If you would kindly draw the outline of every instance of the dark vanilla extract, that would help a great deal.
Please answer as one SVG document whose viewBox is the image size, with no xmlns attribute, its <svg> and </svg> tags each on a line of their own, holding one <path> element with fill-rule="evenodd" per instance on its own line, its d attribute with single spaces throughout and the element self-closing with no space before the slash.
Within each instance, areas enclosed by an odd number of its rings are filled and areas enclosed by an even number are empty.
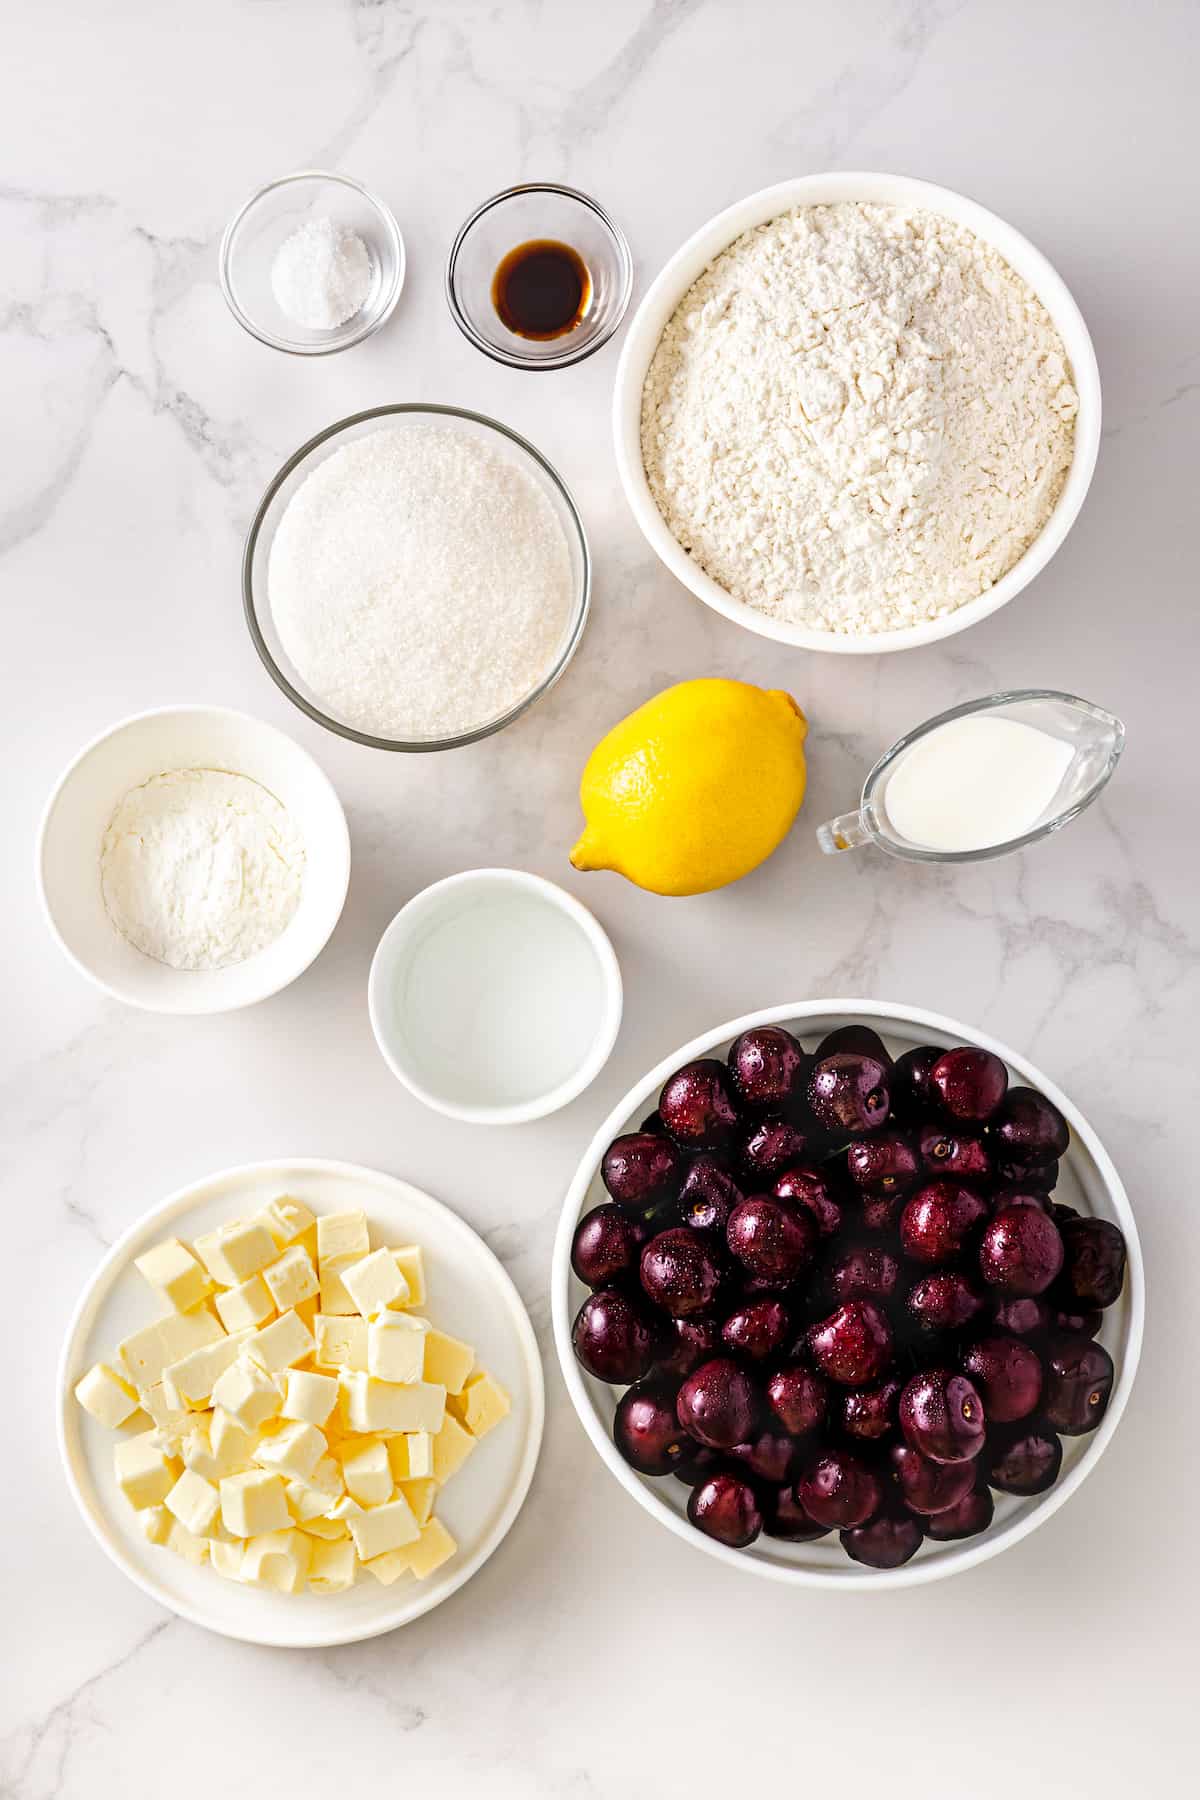
<svg viewBox="0 0 1200 1800">
<path fill-rule="evenodd" d="M 510 251 L 499 264 L 492 283 L 492 301 L 503 324 L 516 335 L 536 341 L 549 341 L 571 332 L 586 315 L 592 299 L 592 281 L 585 262 L 572 247 L 555 239 L 529 240 Z"/>
</svg>

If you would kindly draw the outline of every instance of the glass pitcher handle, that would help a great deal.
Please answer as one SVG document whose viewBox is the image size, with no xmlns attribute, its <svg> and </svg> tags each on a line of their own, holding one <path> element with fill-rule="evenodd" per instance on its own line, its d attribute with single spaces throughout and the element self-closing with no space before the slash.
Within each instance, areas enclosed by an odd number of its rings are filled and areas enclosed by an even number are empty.
<svg viewBox="0 0 1200 1800">
<path fill-rule="evenodd" d="M 874 841 L 871 833 L 866 827 L 861 809 L 854 812 L 842 815 L 819 826 L 816 832 L 819 848 L 826 854 L 835 854 L 842 851 L 851 850 Z"/>
</svg>

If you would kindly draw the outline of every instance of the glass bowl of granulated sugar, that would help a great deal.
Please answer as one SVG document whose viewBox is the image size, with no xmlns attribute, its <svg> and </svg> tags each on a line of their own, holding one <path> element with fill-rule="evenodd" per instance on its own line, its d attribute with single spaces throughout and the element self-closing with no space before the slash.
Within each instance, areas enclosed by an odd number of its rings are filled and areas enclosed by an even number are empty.
<svg viewBox="0 0 1200 1800">
<path fill-rule="evenodd" d="M 492 418 L 448 406 L 409 404 L 373 408 L 335 423 L 298 449 L 270 483 L 250 528 L 242 563 L 246 619 L 257 651 L 275 682 L 297 707 L 330 731 L 376 749 L 419 752 L 460 747 L 487 736 L 516 720 L 561 677 L 581 641 L 590 599 L 590 559 L 583 525 L 572 495 L 548 461 L 528 442 Z"/>
</svg>

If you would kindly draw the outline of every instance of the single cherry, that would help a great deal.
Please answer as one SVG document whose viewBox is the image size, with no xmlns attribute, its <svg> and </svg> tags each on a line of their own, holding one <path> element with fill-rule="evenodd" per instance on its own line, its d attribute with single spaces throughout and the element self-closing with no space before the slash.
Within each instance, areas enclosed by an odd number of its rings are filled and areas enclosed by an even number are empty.
<svg viewBox="0 0 1200 1800">
<path fill-rule="evenodd" d="M 899 1130 L 887 1129 L 859 1138 L 850 1144 L 846 1153 L 846 1169 L 852 1183 L 863 1193 L 888 1195 L 906 1192 L 914 1186 L 920 1177 L 922 1165 L 910 1138 Z"/>
<path fill-rule="evenodd" d="M 773 1189 L 774 1194 L 777 1198 L 790 1200 L 811 1214 L 821 1238 L 831 1237 L 840 1229 L 842 1222 L 842 1206 L 832 1191 L 826 1174 L 808 1165 L 793 1165 L 776 1178 Z"/>
<path fill-rule="evenodd" d="M 726 1450 L 754 1436 L 759 1408 L 753 1384 L 740 1367 L 727 1357 L 717 1357 L 701 1365 L 685 1378 L 679 1390 L 676 1404 L 679 1421 L 693 1437 L 710 1448 Z"/>
<path fill-rule="evenodd" d="M 1009 1295 L 1027 1297 L 1039 1295 L 1049 1286 L 1063 1265 L 1064 1245 L 1058 1227 L 1047 1214 L 1034 1205 L 1004 1206 L 985 1227 L 979 1250 L 979 1267 L 985 1282 Z"/>
<path fill-rule="evenodd" d="M 773 1372 L 766 1383 L 766 1399 L 771 1411 L 788 1434 L 799 1437 L 815 1432 L 826 1420 L 829 1402 L 829 1391 L 825 1380 L 813 1371 L 799 1364 L 789 1364 Z"/>
<path fill-rule="evenodd" d="M 787 1108 L 803 1090 L 807 1059 L 802 1046 L 792 1034 L 777 1026 L 761 1026 L 745 1031 L 733 1042 L 727 1058 L 733 1090 L 744 1106 L 755 1111 L 771 1111 Z"/>
<path fill-rule="evenodd" d="M 602 1289 L 590 1295 L 580 1308 L 573 1325 L 572 1337 L 575 1356 L 588 1373 L 603 1381 L 623 1385 L 636 1382 L 650 1370 L 656 1348 L 655 1329 L 646 1313 L 625 1295 L 614 1289 Z"/>
<path fill-rule="evenodd" d="M 660 1094 L 659 1111 L 669 1136 L 683 1149 L 708 1150 L 725 1148 L 734 1136 L 738 1120 L 725 1066 L 714 1059 L 704 1058 L 686 1064 L 669 1077 Z"/>
<path fill-rule="evenodd" d="M 1034 1349 L 1020 1338 L 1003 1332 L 975 1339 L 964 1351 L 960 1362 L 980 1393 L 990 1425 L 1010 1424 L 1029 1416 L 1037 1409 L 1042 1394 L 1043 1380 L 1042 1363 Z"/>
<path fill-rule="evenodd" d="M 1037 1091 L 1022 1085 L 1010 1088 L 988 1125 L 989 1135 L 995 1142 L 998 1156 L 1021 1160 L 1028 1166 L 1047 1164 L 1061 1157 L 1069 1146 L 1070 1130 L 1060 1110 Z"/>
<path fill-rule="evenodd" d="M 899 1416 L 902 1431 L 909 1444 L 936 1463 L 952 1463 L 971 1459 L 978 1455 L 984 1447 L 986 1420 L 981 1396 L 968 1378 L 948 1368 L 936 1367 L 919 1371 L 906 1384 L 900 1397 Z"/>
<path fill-rule="evenodd" d="M 777 1352 L 792 1334 L 792 1318 L 788 1308 L 779 1298 L 763 1297 L 743 1304 L 725 1320 L 721 1334 L 724 1345 L 730 1353 L 759 1361 Z"/>
<path fill-rule="evenodd" d="M 973 1124 L 983 1124 L 998 1111 L 1008 1087 L 1008 1074 L 1004 1063 L 992 1053 L 972 1046 L 957 1046 L 944 1052 L 933 1065 L 929 1073 L 929 1084 L 945 1113 L 955 1120 Z"/>
<path fill-rule="evenodd" d="M 726 1168 L 715 1158 L 709 1155 L 700 1155 L 694 1160 L 683 1179 L 678 1198 L 678 1210 L 682 1223 L 689 1228 L 723 1235 L 729 1214 L 744 1197 L 744 1192 Z"/>
<path fill-rule="evenodd" d="M 976 1484 L 976 1472 L 974 1462 L 936 1463 L 905 1442 L 892 1445 L 889 1454 L 890 1468 L 903 1502 L 915 1512 L 933 1515 L 961 1502 Z"/>
<path fill-rule="evenodd" d="M 726 1242 L 731 1253 L 753 1274 L 779 1284 L 793 1280 L 812 1259 L 818 1234 L 816 1223 L 809 1212 L 791 1202 L 768 1195 L 754 1195 L 741 1202 L 730 1215 L 726 1227 Z"/>
<path fill-rule="evenodd" d="M 832 1133 L 854 1135 L 875 1130 L 886 1122 L 890 1103 L 887 1068 L 879 1058 L 855 1052 L 838 1052 L 817 1062 L 810 1075 L 807 1090 L 809 1105 L 819 1124 Z"/>
<path fill-rule="evenodd" d="M 796 1440 L 787 1434 L 767 1429 L 746 1443 L 734 1446 L 727 1454 L 764 1483 L 773 1487 L 780 1487 L 795 1479 L 802 1451 Z"/>
<path fill-rule="evenodd" d="M 872 1442 L 891 1434 L 897 1425 L 898 1405 L 902 1384 L 899 1380 L 889 1379 L 873 1387 L 850 1390 L 841 1394 L 837 1417 L 841 1428 L 847 1436 L 863 1441 Z"/>
<path fill-rule="evenodd" d="M 826 1272 L 826 1285 L 831 1298 L 838 1304 L 865 1297 L 887 1301 L 896 1292 L 900 1277 L 900 1262 L 883 1244 L 867 1243 L 849 1245 L 836 1256 Z"/>
<path fill-rule="evenodd" d="M 1066 1219 L 1061 1227 L 1064 1252 L 1063 1285 L 1071 1297 L 1082 1306 L 1105 1308 L 1113 1304 L 1119 1296 L 1123 1285 L 1126 1265 L 1126 1247 L 1123 1235 L 1117 1226 L 1097 1218 Z"/>
<path fill-rule="evenodd" d="M 870 1568 L 891 1569 L 901 1566 L 913 1557 L 920 1546 L 924 1534 L 922 1521 L 913 1513 L 902 1508 L 895 1511 L 885 1508 L 878 1516 L 862 1526 L 844 1530 L 839 1534 L 842 1547 L 851 1559 Z"/>
<path fill-rule="evenodd" d="M 992 1310 L 992 1319 L 997 1328 L 1022 1338 L 1031 1338 L 1041 1336 L 1049 1329 L 1051 1322 L 1051 1312 L 1046 1302 L 1040 1298 L 1028 1296 L 1008 1299 L 1002 1296 Z"/>
<path fill-rule="evenodd" d="M 764 1530 L 767 1535 L 793 1542 L 808 1542 L 827 1535 L 829 1527 L 817 1524 L 799 1499 L 794 1484 L 768 1491 L 764 1506 Z"/>
<path fill-rule="evenodd" d="M 883 1499 L 883 1491 L 879 1479 L 866 1463 L 852 1451 L 836 1449 L 828 1450 L 809 1463 L 796 1484 L 797 1497 L 807 1512 L 817 1523 L 833 1528 L 851 1528 L 864 1523 L 878 1511 Z"/>
<path fill-rule="evenodd" d="M 644 1246 L 640 1260 L 640 1277 L 643 1290 L 652 1302 L 674 1316 L 685 1317 L 704 1312 L 710 1306 L 722 1279 L 722 1269 L 701 1235 L 682 1226 L 659 1233 Z"/>
<path fill-rule="evenodd" d="M 937 1109 L 937 1097 L 930 1084 L 930 1075 L 933 1067 L 943 1053 L 939 1047 L 924 1045 L 909 1050 L 896 1059 L 890 1072 L 890 1083 L 893 1115 L 903 1123 L 915 1124 Z"/>
<path fill-rule="evenodd" d="M 817 1047 L 814 1060 L 821 1060 L 833 1055 L 843 1053 L 853 1053 L 874 1058 L 886 1068 L 891 1066 L 892 1059 L 879 1035 L 871 1028 L 864 1025 L 848 1024 L 834 1029 L 823 1038 Z"/>
<path fill-rule="evenodd" d="M 641 1249 L 649 1234 L 649 1229 L 642 1220 L 632 1216 L 615 1203 L 604 1203 L 592 1209 L 580 1221 L 573 1238 L 571 1257 L 572 1266 L 579 1279 L 593 1289 L 607 1286 L 636 1269 Z"/>
<path fill-rule="evenodd" d="M 1102 1345 L 1087 1339 L 1063 1336 L 1051 1340 L 1047 1352 L 1043 1414 L 1057 1432 L 1073 1436 L 1095 1430 L 1107 1410 L 1115 1373 L 1112 1359 Z"/>
<path fill-rule="evenodd" d="M 921 1329 L 929 1333 L 956 1331 L 970 1323 L 983 1309 L 985 1302 L 980 1290 L 959 1270 L 943 1270 L 932 1272 L 920 1278 L 908 1291 L 905 1302 L 908 1313 Z"/>
<path fill-rule="evenodd" d="M 633 1468 L 646 1475 L 659 1476 L 669 1473 L 683 1460 L 691 1447 L 691 1440 L 678 1422 L 672 1389 L 650 1384 L 638 1384 L 627 1389 L 618 1403 L 613 1423 L 613 1437 L 618 1451 Z"/>
<path fill-rule="evenodd" d="M 656 1371 L 682 1378 L 702 1363 L 716 1356 L 722 1349 L 720 1325 L 712 1316 L 693 1315 L 685 1317 L 673 1317 L 663 1321 L 663 1335 L 658 1347 Z"/>
<path fill-rule="evenodd" d="M 926 1525 L 926 1535 L 936 1541 L 953 1541 L 976 1535 L 989 1527 L 993 1519 L 994 1505 L 990 1492 L 986 1485 L 977 1485 L 959 1503 L 929 1518 Z"/>
<path fill-rule="evenodd" d="M 998 1432 L 989 1446 L 987 1476 L 991 1486 L 1017 1495 L 1028 1496 L 1047 1491 L 1058 1478 L 1063 1456 L 1061 1441 L 1049 1427 L 1034 1423 L 1025 1422 Z"/>
<path fill-rule="evenodd" d="M 983 1198 L 972 1189 L 951 1181 L 935 1181 L 921 1188 L 907 1201 L 900 1218 L 900 1237 L 905 1254 L 915 1261 L 932 1266 L 950 1264 L 963 1254 L 973 1233 L 987 1216 L 988 1208 Z"/>
<path fill-rule="evenodd" d="M 842 1305 L 831 1316 L 810 1328 L 808 1342 L 813 1359 L 820 1371 L 831 1379 L 846 1386 L 859 1387 L 873 1382 L 885 1373 L 892 1358 L 893 1344 L 892 1332 L 886 1315 L 876 1303 L 868 1299 L 858 1299 Z"/>
<path fill-rule="evenodd" d="M 666 1139 L 648 1132 L 641 1131 L 616 1138 L 608 1147 L 601 1162 L 601 1179 L 615 1201 L 624 1206 L 640 1210 L 649 1210 L 674 1196 L 681 1172 L 681 1160 L 678 1150 Z"/>
<path fill-rule="evenodd" d="M 937 1177 L 960 1182 L 988 1183 L 993 1177 L 992 1158 L 983 1137 L 962 1132 L 953 1126 L 927 1124 L 919 1130 L 917 1142 L 921 1164 L 927 1173 Z"/>
<path fill-rule="evenodd" d="M 692 1490 L 687 1509 L 689 1521 L 700 1530 L 729 1547 L 745 1548 L 760 1534 L 764 1520 L 754 1489 L 750 1483 L 738 1476 L 725 1472 L 714 1475 Z"/>
<path fill-rule="evenodd" d="M 776 1176 L 790 1164 L 803 1159 L 809 1146 L 809 1137 L 801 1127 L 783 1118 L 767 1117 L 752 1124 L 741 1145 L 739 1160 L 741 1168 L 756 1186 L 761 1186 Z"/>
</svg>

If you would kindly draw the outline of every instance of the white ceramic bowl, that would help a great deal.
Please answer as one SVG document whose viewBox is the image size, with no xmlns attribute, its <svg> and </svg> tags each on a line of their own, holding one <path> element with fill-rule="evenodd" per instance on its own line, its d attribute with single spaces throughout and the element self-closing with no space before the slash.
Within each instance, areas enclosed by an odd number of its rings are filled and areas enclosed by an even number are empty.
<svg viewBox="0 0 1200 1800">
<path fill-rule="evenodd" d="M 372 962 L 368 994 L 370 1017 L 379 1048 L 393 1074 L 423 1103 L 451 1118 L 475 1124 L 519 1124 L 545 1116 L 568 1104 L 590 1084 L 607 1061 L 619 1029 L 623 1004 L 620 968 L 608 937 L 589 910 L 557 885 L 524 871 L 496 868 L 466 871 L 425 888 L 402 908 L 384 933 Z"/>
<path fill-rule="evenodd" d="M 566 1199 L 555 1244 L 551 1286 L 555 1342 L 566 1385 L 583 1426 L 609 1471 L 646 1511 L 693 1546 L 735 1568 L 795 1586 L 874 1591 L 922 1584 L 961 1572 L 1009 1549 L 1055 1513 L 1093 1470 L 1116 1429 L 1129 1397 L 1140 1356 L 1144 1311 L 1144 1270 L 1135 1222 L 1121 1179 L 1091 1126 L 1051 1080 L 1005 1045 L 949 1018 L 898 1005 L 854 999 L 798 1002 L 758 1011 L 707 1032 L 670 1055 L 630 1090 L 598 1131 L 581 1162 Z M 866 1023 L 877 1029 L 896 1055 L 918 1043 L 975 1044 L 1003 1058 L 1015 1080 L 1039 1090 L 1064 1112 L 1073 1135 L 1063 1162 L 1055 1197 L 1118 1225 L 1127 1239 L 1128 1267 L 1123 1295 L 1106 1313 L 1100 1339 L 1114 1359 L 1116 1376 L 1107 1412 L 1095 1433 L 1063 1440 L 1065 1453 L 1059 1481 L 1043 1495 L 1027 1498 L 995 1494 L 995 1519 L 986 1533 L 965 1541 L 938 1543 L 927 1539 L 910 1562 L 892 1571 L 869 1570 L 847 1559 L 835 1535 L 805 1545 L 761 1536 L 748 1550 L 733 1550 L 696 1531 L 686 1519 L 687 1488 L 672 1477 L 656 1480 L 639 1476 L 618 1454 L 611 1439 L 612 1422 L 620 1390 L 589 1378 L 574 1359 L 571 1342 L 572 1321 L 587 1292 L 570 1269 L 571 1240 L 580 1215 L 607 1198 L 599 1176 L 601 1157 L 612 1138 L 633 1128 L 653 1107 L 663 1082 L 678 1066 L 698 1056 L 723 1056 L 739 1032 L 768 1022 L 788 1025 L 811 1050 L 826 1032 L 847 1023 Z"/>
<path fill-rule="evenodd" d="M 308 967 L 324 947 L 340 916 L 349 882 L 350 846 L 345 814 L 330 782 L 310 755 L 279 729 L 238 711 L 204 706 L 175 706 L 142 713 L 118 723 L 85 746 L 58 781 L 43 816 L 36 855 L 39 887 L 49 925 L 61 948 L 79 970 L 110 996 L 148 1011 L 191 1015 L 223 1012 L 253 1004 L 283 989 Z M 289 925 L 272 945 L 239 965 L 212 971 L 177 971 L 135 950 L 114 928 L 103 905 L 99 874 L 100 843 L 115 807 L 129 789 L 159 773 L 196 766 L 239 772 L 259 782 L 283 803 L 305 840 L 306 864 L 301 901 Z"/>
<path fill-rule="evenodd" d="M 221 1172 L 172 1195 L 135 1224 L 108 1253 L 82 1295 L 67 1332 L 58 1378 L 58 1436 L 68 1483 L 86 1524 L 111 1561 L 159 1604 L 203 1627 L 246 1642 L 295 1647 L 340 1644 L 380 1635 L 425 1614 L 467 1582 L 503 1540 L 520 1510 L 534 1474 L 543 1429 L 543 1379 L 536 1338 L 518 1292 L 496 1257 L 471 1228 L 447 1207 L 396 1178 L 349 1164 L 307 1159 L 254 1164 Z M 425 1582 L 405 1578 L 387 1588 L 367 1576 L 345 1594 L 284 1596 L 226 1581 L 207 1566 L 194 1566 L 145 1540 L 113 1477 L 113 1433 L 86 1414 L 73 1397 L 74 1384 L 95 1360 L 110 1358 L 117 1341 L 155 1315 L 154 1297 L 132 1260 L 167 1234 L 190 1238 L 237 1215 L 251 1214 L 283 1192 L 301 1199 L 315 1212 L 363 1209 L 376 1241 L 419 1242 L 427 1253 L 429 1315 L 437 1324 L 474 1345 L 480 1360 L 510 1392 L 513 1408 L 507 1420 L 488 1435 L 455 1478 L 438 1509 L 459 1545 L 459 1553 Z"/>
<path fill-rule="evenodd" d="M 617 465 L 625 494 L 641 531 L 659 558 L 692 593 L 723 616 L 759 635 L 797 647 L 836 654 L 877 654 L 924 646 L 961 632 L 1004 606 L 1037 575 L 1064 540 L 1084 501 L 1094 470 L 1101 430 L 1101 398 L 1098 365 L 1085 321 L 1064 282 L 1044 256 L 1013 227 L 969 198 L 928 182 L 890 174 L 849 172 L 809 175 L 758 191 L 715 216 L 672 256 L 641 301 L 627 333 L 616 376 L 613 417 Z M 771 619 L 738 600 L 703 571 L 673 536 L 656 506 L 644 472 L 640 442 L 641 401 L 645 377 L 664 328 L 684 296 L 711 261 L 743 232 L 802 205 L 864 202 L 930 210 L 955 219 L 996 249 L 1038 295 L 1058 330 L 1068 354 L 1079 399 L 1072 464 L 1055 509 L 1041 533 L 1009 572 L 984 594 L 940 618 L 900 630 L 851 636 L 815 630 Z"/>
</svg>

